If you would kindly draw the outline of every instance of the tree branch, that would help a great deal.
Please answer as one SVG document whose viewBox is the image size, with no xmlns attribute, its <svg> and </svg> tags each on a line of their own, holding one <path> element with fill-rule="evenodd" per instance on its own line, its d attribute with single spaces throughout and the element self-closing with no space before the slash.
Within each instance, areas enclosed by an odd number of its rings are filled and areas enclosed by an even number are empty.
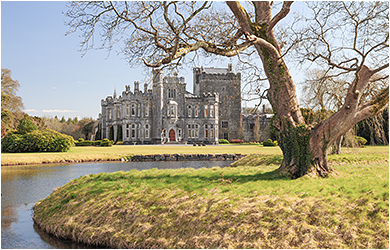
<svg viewBox="0 0 390 250">
<path fill-rule="evenodd" d="M 271 31 L 277 23 L 285 17 L 287 16 L 287 15 L 290 11 L 290 6 L 292 5 L 293 1 L 284 1 L 283 4 L 282 8 L 277 15 L 274 16 L 269 24 L 267 29 L 267 33 Z"/>
</svg>

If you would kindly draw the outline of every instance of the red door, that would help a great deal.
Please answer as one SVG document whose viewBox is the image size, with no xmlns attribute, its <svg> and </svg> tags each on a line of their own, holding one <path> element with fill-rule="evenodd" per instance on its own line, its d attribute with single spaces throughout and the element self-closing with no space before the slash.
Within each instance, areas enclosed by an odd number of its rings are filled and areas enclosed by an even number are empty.
<svg viewBox="0 0 390 250">
<path fill-rule="evenodd" d="M 169 132 L 169 141 L 175 141 L 175 132 L 172 128 Z"/>
</svg>

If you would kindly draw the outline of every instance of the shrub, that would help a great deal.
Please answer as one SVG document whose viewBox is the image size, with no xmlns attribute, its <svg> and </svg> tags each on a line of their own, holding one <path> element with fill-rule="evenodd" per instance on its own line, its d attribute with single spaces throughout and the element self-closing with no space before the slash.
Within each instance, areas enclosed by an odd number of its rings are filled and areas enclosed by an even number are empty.
<svg viewBox="0 0 390 250">
<path fill-rule="evenodd" d="M 368 141 L 364 138 L 359 136 L 355 136 L 355 138 L 357 141 L 360 147 L 364 147 L 364 146 L 367 142 Z"/>
<path fill-rule="evenodd" d="M 102 141 L 100 140 L 95 140 L 97 141 L 93 141 L 93 146 L 100 146 Z"/>
<path fill-rule="evenodd" d="M 22 135 L 18 134 L 10 133 L 5 136 L 2 141 L 2 146 L 1 148 L 2 152 L 16 153 L 17 152 L 64 152 L 70 149 L 74 141 L 72 137 L 64 134 L 62 134 L 50 129 L 46 129 L 42 130 L 34 130 L 28 133 Z"/>
<path fill-rule="evenodd" d="M 219 140 L 219 144 L 229 144 L 229 141 L 225 139 L 219 139 L 218 142 Z"/>
<path fill-rule="evenodd" d="M 230 140 L 230 143 L 241 143 L 245 142 L 241 139 L 234 139 Z"/>
<path fill-rule="evenodd" d="M 263 142 L 263 146 L 275 146 L 278 144 L 274 142 L 270 139 L 267 139 L 267 140 Z"/>
<path fill-rule="evenodd" d="M 79 141 L 74 144 L 77 146 L 94 146 L 94 142 L 93 141 L 85 140 L 81 138 L 78 140 Z M 100 146 L 100 143 L 99 144 Z"/>
<path fill-rule="evenodd" d="M 104 139 L 103 140 L 100 144 L 100 146 L 108 146 L 108 147 L 113 145 L 114 143 L 114 141 L 110 140 L 106 138 Z"/>
</svg>

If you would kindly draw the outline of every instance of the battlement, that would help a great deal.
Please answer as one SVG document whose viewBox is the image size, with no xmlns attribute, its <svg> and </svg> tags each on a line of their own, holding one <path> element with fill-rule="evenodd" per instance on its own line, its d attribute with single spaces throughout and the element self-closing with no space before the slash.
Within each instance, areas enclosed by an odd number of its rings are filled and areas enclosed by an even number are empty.
<svg viewBox="0 0 390 250">
<path fill-rule="evenodd" d="M 184 77 L 172 76 L 165 76 L 163 79 L 163 83 L 166 84 L 172 83 L 185 84 L 185 79 Z"/>
<path fill-rule="evenodd" d="M 195 100 L 204 101 L 204 99 L 213 99 L 212 101 L 220 102 L 219 101 L 219 93 L 212 92 L 214 93 L 209 92 L 207 93 L 203 93 L 199 96 L 190 95 L 186 95 L 186 99 L 191 100 Z"/>
</svg>

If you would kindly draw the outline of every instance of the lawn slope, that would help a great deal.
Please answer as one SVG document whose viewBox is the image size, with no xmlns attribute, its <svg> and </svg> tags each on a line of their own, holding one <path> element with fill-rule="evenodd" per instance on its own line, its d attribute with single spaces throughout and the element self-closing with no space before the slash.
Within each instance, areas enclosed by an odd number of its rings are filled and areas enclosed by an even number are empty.
<svg viewBox="0 0 390 250">
<path fill-rule="evenodd" d="M 389 248 L 389 172 L 388 151 L 370 150 L 362 153 L 350 152 L 332 159 L 335 174 L 328 178 L 313 178 L 305 177 L 295 180 L 287 179 L 277 173 L 279 157 L 275 155 L 259 155 L 242 159 L 235 167 L 203 169 L 151 170 L 96 174 L 81 177 L 56 190 L 47 198 L 37 203 L 34 209 L 34 221 L 44 230 L 57 236 L 93 245 L 117 248 Z"/>
</svg>

